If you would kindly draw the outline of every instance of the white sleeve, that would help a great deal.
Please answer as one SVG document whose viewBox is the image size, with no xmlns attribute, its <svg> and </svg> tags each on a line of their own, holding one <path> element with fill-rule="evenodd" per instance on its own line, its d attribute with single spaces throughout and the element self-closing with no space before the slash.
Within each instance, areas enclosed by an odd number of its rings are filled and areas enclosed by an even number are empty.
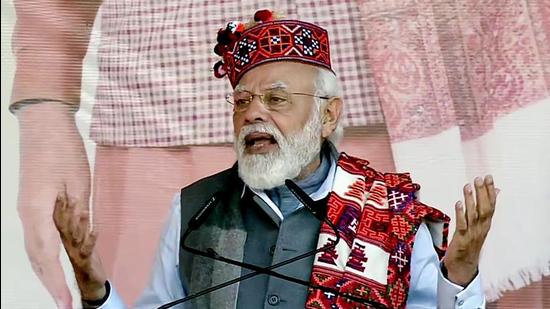
<svg viewBox="0 0 550 309">
<path fill-rule="evenodd" d="M 433 246 L 431 235 L 426 225 L 422 223 L 417 231 L 411 257 L 411 276 L 409 294 L 407 302 L 407 308 L 412 308 L 416 309 L 425 308 L 453 308 L 457 309 L 468 308 L 485 308 L 485 298 L 482 292 L 480 274 L 465 288 L 455 284 L 446 279 L 442 274 L 438 257 Z"/>
<path fill-rule="evenodd" d="M 179 275 L 178 263 L 179 259 L 180 217 L 181 212 L 180 205 L 180 194 L 177 194 L 173 200 L 169 218 L 164 228 L 153 267 L 151 276 L 147 286 L 137 301 L 133 308 L 155 308 L 172 301 L 176 299 L 182 298 L 185 294 Z M 106 302 L 99 308 L 104 309 L 121 309 L 126 307 L 113 286 L 111 286 L 110 294 Z"/>
<path fill-rule="evenodd" d="M 459 285 L 453 283 L 443 276 L 442 272 L 438 270 L 438 308 L 454 308 L 458 309 L 475 308 L 485 308 L 485 298 L 482 291 L 481 280 L 479 273 L 476 276 L 465 288 Z"/>
<path fill-rule="evenodd" d="M 126 308 L 126 306 L 123 301 L 114 288 L 111 283 L 111 288 L 107 299 L 104 304 L 100 306 L 99 309 L 122 309 Z"/>
</svg>

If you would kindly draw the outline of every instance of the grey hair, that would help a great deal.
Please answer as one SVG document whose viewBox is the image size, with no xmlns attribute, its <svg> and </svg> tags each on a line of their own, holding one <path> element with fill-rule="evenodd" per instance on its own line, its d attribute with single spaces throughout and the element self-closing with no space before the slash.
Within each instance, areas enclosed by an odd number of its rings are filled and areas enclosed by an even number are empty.
<svg viewBox="0 0 550 309">
<path fill-rule="evenodd" d="M 341 98 L 342 92 L 336 76 L 333 72 L 327 69 L 323 68 L 319 68 L 317 77 L 314 82 L 315 92 L 315 96 L 321 96 L 336 97 Z M 335 130 L 331 134 L 328 138 L 336 147 L 343 137 L 344 131 L 342 121 L 342 112 L 337 120 L 337 125 Z M 319 98 L 315 97 L 314 99 L 321 114 L 324 109 L 328 104 L 329 100 Z"/>
</svg>

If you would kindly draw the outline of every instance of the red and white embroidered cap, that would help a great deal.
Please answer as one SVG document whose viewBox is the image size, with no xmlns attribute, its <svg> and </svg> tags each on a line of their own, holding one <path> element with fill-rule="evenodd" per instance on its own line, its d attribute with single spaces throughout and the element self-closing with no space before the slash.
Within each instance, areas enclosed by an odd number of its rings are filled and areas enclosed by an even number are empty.
<svg viewBox="0 0 550 309">
<path fill-rule="evenodd" d="M 242 76 L 251 69 L 261 64 L 274 61 L 297 61 L 315 65 L 326 68 L 332 71 L 330 57 L 329 38 L 326 30 L 314 24 L 297 20 L 274 20 L 273 13 L 267 9 L 255 12 L 254 19 L 257 24 L 250 28 L 245 30 L 245 23 L 230 22 L 225 29 L 219 29 L 217 39 L 218 43 L 213 51 L 224 59 L 214 64 L 214 73 L 216 77 L 221 78 L 227 75 L 233 88 L 236 86 Z"/>
</svg>

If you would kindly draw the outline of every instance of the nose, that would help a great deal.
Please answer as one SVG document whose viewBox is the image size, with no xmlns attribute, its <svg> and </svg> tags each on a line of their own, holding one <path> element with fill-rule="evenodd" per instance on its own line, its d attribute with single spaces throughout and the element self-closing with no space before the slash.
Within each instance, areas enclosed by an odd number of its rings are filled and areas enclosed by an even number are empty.
<svg viewBox="0 0 550 309">
<path fill-rule="evenodd" d="M 247 108 L 244 112 L 244 119 L 247 124 L 267 121 L 269 111 L 267 110 L 265 105 L 261 101 L 259 96 L 255 95 Z"/>
</svg>

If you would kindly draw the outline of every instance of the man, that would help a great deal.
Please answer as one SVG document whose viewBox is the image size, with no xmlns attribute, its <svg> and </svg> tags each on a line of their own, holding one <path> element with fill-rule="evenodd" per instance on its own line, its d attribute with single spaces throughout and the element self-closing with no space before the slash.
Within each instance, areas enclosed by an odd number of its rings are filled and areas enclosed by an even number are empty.
<svg viewBox="0 0 550 309">
<path fill-rule="evenodd" d="M 481 247 L 488 232 L 496 201 L 496 190 L 491 176 L 475 179 L 475 191 L 467 184 L 464 189 L 464 201 L 456 204 L 457 228 L 448 249 L 446 243 L 447 216 L 417 201 L 415 194 L 419 186 L 412 183 L 408 174 L 381 173 L 369 167 L 368 162 L 336 151 L 335 146 L 340 134 L 339 123 L 343 105 L 330 61 L 330 51 L 327 31 L 315 25 L 297 20 L 276 20 L 271 11 L 256 12 L 254 25 L 231 23 L 219 33 L 215 52 L 224 58 L 213 67 L 217 78 L 227 75 L 235 92 L 227 100 L 234 105 L 233 122 L 238 163 L 232 168 L 197 182 L 183 189 L 174 201 L 171 217 L 165 230 L 150 283 L 136 306 L 146 308 L 158 306 L 245 275 L 250 278 L 191 300 L 199 308 L 253 308 L 275 306 L 290 308 L 352 308 L 368 306 L 398 308 L 479 308 L 485 305 L 477 269 Z M 79 202 L 64 192 L 57 197 L 54 219 L 74 269 L 85 307 L 117 308 L 123 305 L 114 288 L 110 286 L 94 248 L 97 235 L 88 229 L 88 214 Z M 291 178 L 314 202 L 296 198 L 284 183 Z M 270 266 L 281 275 L 251 275 L 251 270 L 264 270 Z M 303 254 L 304 258 L 284 266 L 276 265 Z M 213 261 L 218 256 L 235 260 L 231 263 Z M 303 285 L 288 282 L 289 276 L 307 283 Z M 317 248 L 317 255 L 306 254 Z"/>
<path fill-rule="evenodd" d="M 59 236 L 51 219 L 55 198 L 60 188 L 66 187 L 69 194 L 87 201 L 91 192 L 95 228 L 101 235 L 96 246 L 109 277 L 126 303 L 133 303 L 145 288 L 153 262 L 161 231 L 174 193 L 182 187 L 225 168 L 235 161 L 230 106 L 219 106 L 220 93 L 230 93 L 231 86 L 216 78 L 207 69 L 215 60 L 210 41 L 203 34 L 213 32 L 228 20 L 248 19 L 252 8 L 267 5 L 265 1 L 249 0 L 204 1 L 199 5 L 194 1 L 168 0 L 144 1 L 121 1 L 13 0 L 17 16 L 12 39 L 12 48 L 17 65 L 14 79 L 11 110 L 15 111 L 19 124 L 20 155 L 18 211 L 24 233 L 25 248 L 33 270 L 60 308 L 72 308 L 72 299 L 61 264 Z M 332 54 L 338 56 L 339 77 L 346 82 L 346 134 L 340 148 L 369 159 L 378 167 L 388 171 L 395 169 L 383 115 L 363 46 L 366 44 L 358 1 L 329 0 L 321 2 L 301 1 L 271 2 L 290 16 L 303 17 L 321 24 L 338 36 L 332 43 Z M 80 134 L 87 125 L 76 112 L 82 103 L 81 113 L 90 116 L 90 134 Z M 101 36 L 90 33 L 95 20 Z M 369 138 L 369 148 L 362 143 L 363 138 Z M 125 274 L 130 272 L 134 275 L 130 281 Z M 89 111 L 87 103 L 94 106 Z"/>
</svg>

